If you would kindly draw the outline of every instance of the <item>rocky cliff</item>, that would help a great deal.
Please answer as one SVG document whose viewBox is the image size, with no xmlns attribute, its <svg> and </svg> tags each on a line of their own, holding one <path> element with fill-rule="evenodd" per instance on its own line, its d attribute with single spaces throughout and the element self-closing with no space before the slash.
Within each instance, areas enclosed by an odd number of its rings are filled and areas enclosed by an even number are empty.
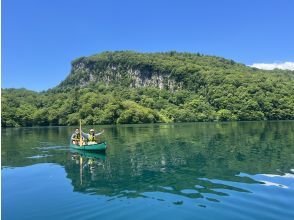
<svg viewBox="0 0 294 220">
<path fill-rule="evenodd" d="M 170 52 L 160 53 L 139 53 L 128 51 L 107 52 L 87 57 L 82 57 L 77 59 L 72 62 L 72 69 L 70 75 L 58 86 L 61 88 L 71 87 L 73 86 L 84 87 L 91 83 L 102 83 L 107 85 L 112 84 L 119 84 L 128 87 L 155 87 L 161 89 L 167 89 L 172 91 L 188 87 L 194 89 L 204 83 L 204 77 L 208 74 L 213 74 L 226 71 L 228 74 L 236 71 L 251 72 L 256 69 L 250 68 L 242 64 L 235 63 L 234 61 L 212 56 L 205 56 L 198 54 Z"/>
<path fill-rule="evenodd" d="M 270 71 L 264 71 L 249 67 L 224 58 L 197 54 L 172 52 L 158 53 L 139 53 L 127 51 L 121 52 L 106 52 L 91 56 L 78 58 L 72 62 L 72 69 L 68 77 L 55 88 L 39 93 L 23 90 L 7 89 L 2 91 L 2 126 L 7 127 L 42 125 L 78 125 L 78 119 L 82 119 L 84 124 L 144 123 L 167 122 L 220 121 L 245 120 L 294 120 L 294 72 L 278 70 Z"/>
</svg>

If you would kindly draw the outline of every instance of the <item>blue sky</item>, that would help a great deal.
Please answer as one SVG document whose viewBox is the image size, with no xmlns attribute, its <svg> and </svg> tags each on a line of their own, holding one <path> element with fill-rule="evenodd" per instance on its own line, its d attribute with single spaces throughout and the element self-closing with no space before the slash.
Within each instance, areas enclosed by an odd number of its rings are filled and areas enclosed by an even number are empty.
<svg viewBox="0 0 294 220">
<path fill-rule="evenodd" d="M 290 61 L 294 61 L 294 1 L 289 0 L 167 0 L 26 0 L 2 0 L 2 87 L 6 88 L 11 87 L 18 88 L 22 87 L 38 91 L 54 87 L 70 73 L 70 62 L 77 57 L 90 55 L 107 50 L 133 50 L 143 52 L 150 52 L 175 50 L 179 51 L 196 52 L 228 58 L 247 64 L 258 63 L 268 63 Z"/>
</svg>

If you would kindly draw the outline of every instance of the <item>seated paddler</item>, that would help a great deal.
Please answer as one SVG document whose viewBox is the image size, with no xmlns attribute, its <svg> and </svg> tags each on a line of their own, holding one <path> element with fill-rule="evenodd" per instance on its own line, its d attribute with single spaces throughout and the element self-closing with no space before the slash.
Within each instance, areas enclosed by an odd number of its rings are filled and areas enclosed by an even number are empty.
<svg viewBox="0 0 294 220">
<path fill-rule="evenodd" d="M 80 141 L 80 132 L 79 128 L 76 128 L 74 133 L 72 134 L 71 139 L 72 143 L 78 145 Z M 84 139 L 82 136 L 82 141 Z"/>
<path fill-rule="evenodd" d="M 82 132 L 82 136 L 87 140 L 88 144 L 100 143 L 99 142 L 99 136 L 104 133 L 104 130 L 98 133 L 97 132 L 96 134 L 94 129 L 90 129 L 89 133 L 86 133 Z"/>
</svg>

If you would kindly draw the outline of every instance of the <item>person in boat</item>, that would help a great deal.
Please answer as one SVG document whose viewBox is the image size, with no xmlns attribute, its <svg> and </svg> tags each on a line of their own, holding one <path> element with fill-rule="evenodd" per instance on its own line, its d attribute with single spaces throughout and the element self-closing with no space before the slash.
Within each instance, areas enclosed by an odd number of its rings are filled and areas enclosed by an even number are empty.
<svg viewBox="0 0 294 220">
<path fill-rule="evenodd" d="M 74 133 L 72 134 L 71 139 L 73 144 L 79 144 L 80 138 L 80 132 L 79 128 L 76 128 Z M 83 137 L 82 135 L 82 139 L 85 139 Z"/>
<path fill-rule="evenodd" d="M 104 131 L 104 130 L 98 133 L 95 133 L 94 129 L 90 129 L 89 133 L 86 133 L 82 132 L 82 135 L 87 141 L 89 145 L 89 141 L 90 142 L 98 143 L 98 137 L 105 132 Z"/>
</svg>

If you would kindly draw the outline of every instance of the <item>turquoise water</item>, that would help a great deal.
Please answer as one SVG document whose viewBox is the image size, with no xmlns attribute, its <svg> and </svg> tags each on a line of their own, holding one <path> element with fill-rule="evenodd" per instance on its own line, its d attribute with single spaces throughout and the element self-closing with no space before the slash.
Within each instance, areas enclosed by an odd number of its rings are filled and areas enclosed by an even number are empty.
<svg viewBox="0 0 294 220">
<path fill-rule="evenodd" d="M 294 121 L 282 122 L 245 122 L 223 123 L 200 123 L 110 126 L 96 126 L 95 130 L 106 129 L 103 138 L 110 145 L 105 154 L 82 154 L 71 152 L 68 146 L 69 136 L 75 127 L 59 127 L 2 129 L 2 219 L 132 219 L 294 219 Z"/>
</svg>

